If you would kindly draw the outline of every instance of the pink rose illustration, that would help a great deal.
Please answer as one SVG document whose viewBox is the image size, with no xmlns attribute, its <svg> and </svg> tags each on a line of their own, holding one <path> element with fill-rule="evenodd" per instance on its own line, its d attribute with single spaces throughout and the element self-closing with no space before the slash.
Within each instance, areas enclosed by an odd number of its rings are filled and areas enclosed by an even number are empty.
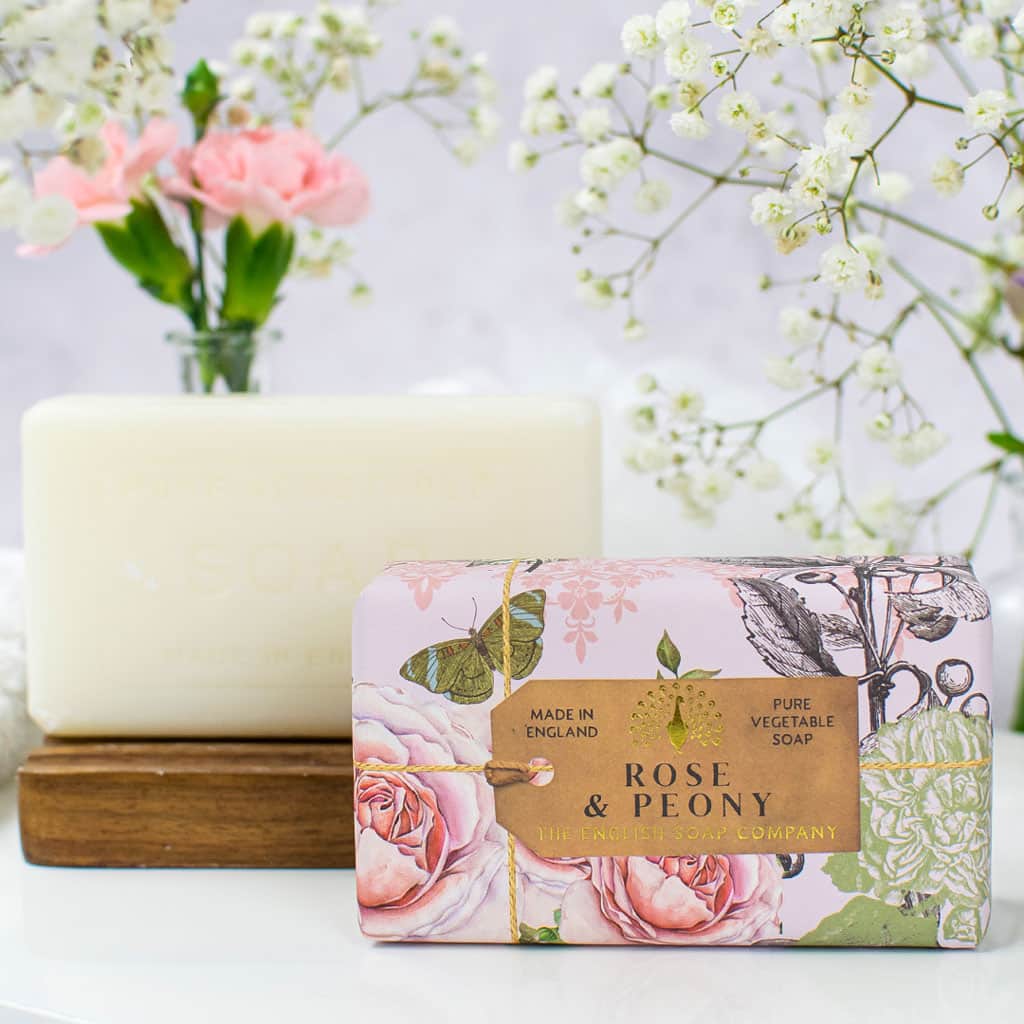
<svg viewBox="0 0 1024 1024">
<path fill-rule="evenodd" d="M 261 129 L 236 133 L 210 131 L 195 147 L 177 150 L 172 159 L 178 174 L 162 183 L 167 194 L 184 199 L 195 198 L 205 207 L 210 225 L 225 222 L 241 214 L 257 232 L 274 222 L 289 223 L 301 215 L 321 226 L 349 225 L 364 217 L 369 207 L 369 187 L 364 174 L 354 163 L 339 155 L 328 155 L 319 140 L 305 131 Z"/>
<path fill-rule="evenodd" d="M 355 792 L 357 898 L 362 929 L 367 936 L 381 939 L 458 938 L 458 929 L 471 920 L 474 937 L 504 941 L 508 931 L 507 886 L 501 885 L 505 851 L 503 839 L 493 821 L 493 797 L 482 772 L 407 773 L 363 768 L 357 772 Z M 385 764 L 483 764 L 490 755 L 439 701 L 425 702 L 418 693 L 360 683 L 353 690 L 354 715 L 353 748 L 356 762 L 376 761 Z"/>
<path fill-rule="evenodd" d="M 561 937 L 567 942 L 598 944 L 620 944 L 627 942 L 696 945 L 725 944 L 742 945 L 779 934 L 783 874 L 775 856 L 750 854 L 672 857 L 608 857 L 591 859 L 591 879 L 573 883 L 567 890 L 562 904 Z"/>
</svg>

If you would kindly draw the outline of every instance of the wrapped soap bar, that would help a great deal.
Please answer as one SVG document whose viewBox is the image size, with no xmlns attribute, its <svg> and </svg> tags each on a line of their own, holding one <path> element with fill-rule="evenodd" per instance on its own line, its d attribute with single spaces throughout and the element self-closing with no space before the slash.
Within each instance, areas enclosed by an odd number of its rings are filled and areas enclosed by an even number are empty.
<svg viewBox="0 0 1024 1024">
<path fill-rule="evenodd" d="M 952 557 L 862 557 L 406 563 L 391 566 L 364 591 L 357 604 L 353 634 L 356 873 L 361 930 L 372 939 L 467 942 L 710 945 L 878 945 L 970 947 L 981 941 L 990 911 L 991 643 L 988 599 L 965 561 Z M 408 580 L 418 574 L 433 586 L 411 591 Z"/>
</svg>

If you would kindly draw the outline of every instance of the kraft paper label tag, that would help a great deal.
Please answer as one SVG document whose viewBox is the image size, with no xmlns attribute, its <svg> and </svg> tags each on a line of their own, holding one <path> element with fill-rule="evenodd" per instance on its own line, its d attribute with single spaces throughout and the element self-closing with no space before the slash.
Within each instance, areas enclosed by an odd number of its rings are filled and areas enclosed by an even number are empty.
<svg viewBox="0 0 1024 1024">
<path fill-rule="evenodd" d="M 548 761 L 554 770 L 537 772 L 533 780 L 496 787 L 496 820 L 538 855 L 551 857 L 855 851 L 860 848 L 857 679 L 831 676 L 800 678 L 733 678 L 690 680 L 531 680 L 491 711 L 494 761 Z"/>
</svg>

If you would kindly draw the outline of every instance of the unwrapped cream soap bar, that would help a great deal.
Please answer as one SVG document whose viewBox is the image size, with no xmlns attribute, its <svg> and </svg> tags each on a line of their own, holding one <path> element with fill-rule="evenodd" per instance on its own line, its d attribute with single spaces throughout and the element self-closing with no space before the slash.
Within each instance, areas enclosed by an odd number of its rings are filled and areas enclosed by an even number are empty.
<svg viewBox="0 0 1024 1024">
<path fill-rule="evenodd" d="M 67 736 L 348 736 L 351 729 L 350 617 L 357 593 L 389 562 L 417 559 L 496 558 L 521 554 L 597 555 L 600 547 L 600 444 L 597 411 L 586 400 L 506 397 L 269 398 L 255 397 L 95 397 L 50 399 L 29 411 L 23 423 L 24 500 L 30 712 L 45 732 Z M 447 569 L 416 566 L 406 581 L 416 600 L 428 602 Z"/>
</svg>

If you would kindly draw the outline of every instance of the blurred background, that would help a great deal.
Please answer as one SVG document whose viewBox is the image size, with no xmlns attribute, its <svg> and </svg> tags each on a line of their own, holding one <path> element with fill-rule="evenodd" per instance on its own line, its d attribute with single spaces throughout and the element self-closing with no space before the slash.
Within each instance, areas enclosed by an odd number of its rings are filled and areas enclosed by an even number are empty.
<svg viewBox="0 0 1024 1024">
<path fill-rule="evenodd" d="M 507 170 L 506 145 L 516 134 L 524 76 L 538 64 L 556 63 L 571 83 L 597 60 L 619 60 L 619 28 L 638 7 L 633 1 L 520 0 L 513 9 L 466 0 L 411 1 L 391 15 L 422 23 L 435 14 L 451 14 L 460 24 L 469 50 L 485 50 L 501 90 L 502 135 L 473 168 L 460 167 L 438 144 L 429 130 L 397 109 L 372 118 L 350 136 L 343 150 L 363 167 L 372 184 L 374 209 L 350 234 L 360 270 L 374 288 L 374 303 L 357 309 L 347 299 L 349 280 L 288 281 L 286 301 L 272 322 L 286 337 L 273 362 L 273 392 L 293 394 L 428 391 L 587 392 L 606 406 L 606 551 L 611 554 L 707 554 L 806 551 L 811 543 L 775 522 L 773 496 L 728 502 L 713 528 L 683 520 L 674 500 L 625 468 L 621 455 L 629 437 L 625 412 L 634 399 L 638 372 L 652 368 L 666 383 L 703 390 L 711 412 L 722 418 L 771 408 L 780 398 L 764 381 L 761 360 L 781 348 L 774 321 L 779 307 L 799 300 L 799 294 L 758 291 L 757 278 L 774 264 L 770 244 L 750 226 L 747 204 L 729 196 L 704 207 L 646 284 L 641 305 L 651 333 L 641 342 L 622 340 L 622 310 L 599 312 L 583 307 L 574 295 L 578 260 L 570 253 L 570 235 L 555 223 L 553 204 L 576 180 L 575 157 L 545 163 L 525 176 Z M 87 232 L 79 232 L 65 248 L 44 259 L 20 260 L 9 246 L 0 251 L 0 281 L 5 302 L 0 357 L 0 488 L 0 546 L 20 544 L 18 426 L 23 410 L 41 398 L 64 392 L 176 392 L 175 356 L 163 339 L 176 314 L 138 291 Z M 947 455 L 914 473 L 948 481 L 950 461 L 978 451 L 987 422 L 973 390 L 966 393 L 956 360 L 923 317 L 911 338 L 910 357 L 953 439 Z M 225 60 L 248 15 L 282 4 L 190 0 L 172 30 L 178 69 L 200 57 Z M 825 431 L 811 405 L 804 415 L 787 419 L 771 453 L 799 478 L 806 440 Z M 1011 566 L 1012 530 L 1004 507 L 976 561 L 989 579 Z M 948 517 L 948 533 L 927 547 L 961 547 L 981 496 L 969 489 Z M 948 141 L 920 137 L 896 165 L 921 181 Z M 871 453 L 852 472 L 871 481 Z M 1004 399 L 1018 406 L 1024 394 L 1014 381 Z"/>
</svg>

